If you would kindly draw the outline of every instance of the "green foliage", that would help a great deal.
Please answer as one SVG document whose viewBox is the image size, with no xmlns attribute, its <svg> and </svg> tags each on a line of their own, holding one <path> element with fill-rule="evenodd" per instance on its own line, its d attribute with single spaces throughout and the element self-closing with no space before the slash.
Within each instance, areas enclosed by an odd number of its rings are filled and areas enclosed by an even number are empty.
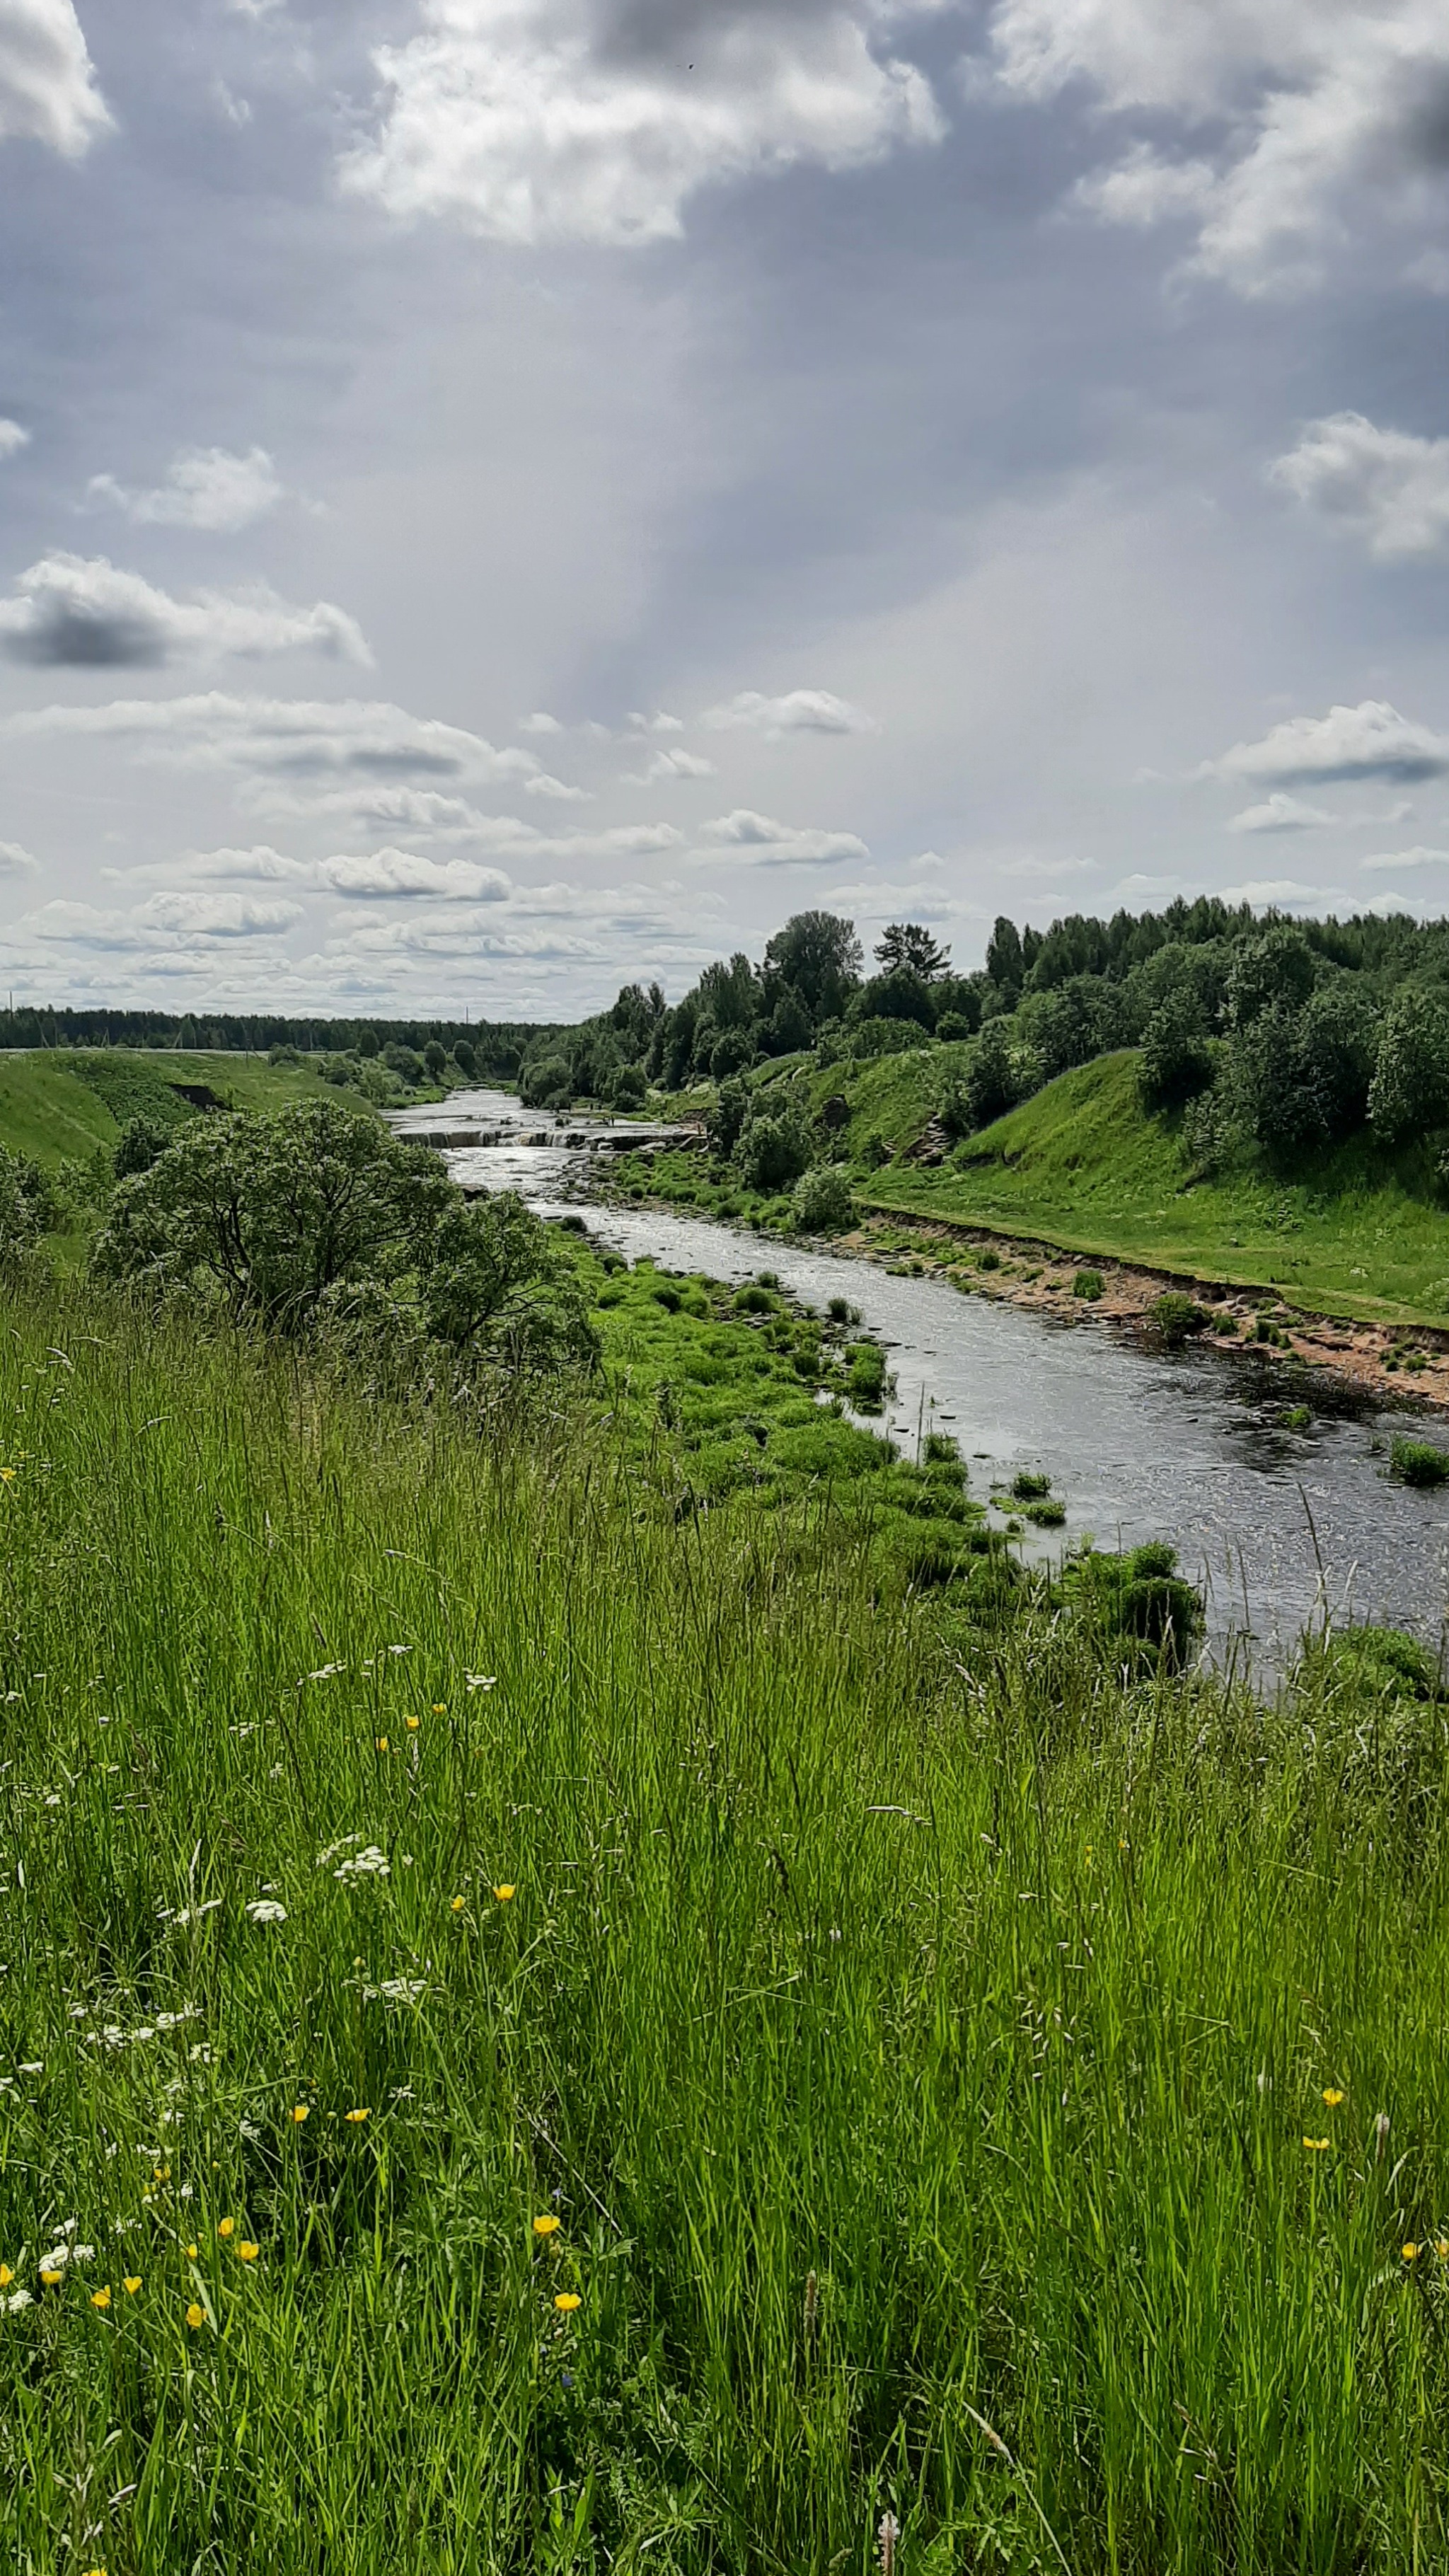
<svg viewBox="0 0 1449 2576">
<path fill-rule="evenodd" d="M 751 1190 L 770 1191 L 786 1188 L 806 1170 L 810 1160 L 810 1144 L 801 1119 L 787 1110 L 779 1114 L 753 1114 L 737 1145 L 735 1159 L 742 1177 Z"/>
<path fill-rule="evenodd" d="M 887 976 L 904 968 L 924 982 L 932 982 L 946 973 L 950 962 L 950 949 L 941 946 L 925 926 L 911 923 L 889 924 L 873 953 Z"/>
<path fill-rule="evenodd" d="M 1168 1290 L 1152 1300 L 1146 1310 L 1147 1319 L 1156 1329 L 1166 1348 L 1179 1349 L 1189 1339 L 1205 1330 L 1210 1320 L 1206 1312 L 1192 1296 L 1182 1291 Z"/>
<path fill-rule="evenodd" d="M 133 1117 L 123 1127 L 114 1154 L 114 1174 L 117 1179 L 125 1179 L 147 1172 L 166 1150 L 172 1135 L 171 1127 L 146 1117 Z"/>
<path fill-rule="evenodd" d="M 522 1069 L 519 1086 L 520 1098 L 524 1106 L 532 1108 L 556 1108 L 570 1106 L 575 1091 L 568 1060 L 554 1053 L 529 1061 Z"/>
<path fill-rule="evenodd" d="M 1391 1444 L 1390 1471 L 1399 1480 L 1414 1487 L 1425 1488 L 1437 1487 L 1449 1481 L 1449 1454 L 1435 1444 L 1403 1435 L 1394 1435 Z"/>
<path fill-rule="evenodd" d="M 464 1202 L 454 1195 L 437 1218 L 422 1270 L 420 1308 L 427 1334 L 459 1351 L 474 1347 L 498 1354 L 514 1372 L 592 1363 L 599 1350 L 578 1280 L 549 1230 L 514 1193 L 499 1191 Z"/>
<path fill-rule="evenodd" d="M 55 1220 L 54 1194 L 44 1172 L 28 1157 L 0 1148 L 0 1275 L 13 1276 Z"/>
<path fill-rule="evenodd" d="M 1439 1126 L 1449 1119 L 1449 1008 L 1438 994 L 1410 985 L 1395 998 L 1385 1017 L 1368 1098 L 1368 1116 L 1376 1131 L 1388 1143 Z"/>
<path fill-rule="evenodd" d="M 853 1221 L 853 1202 L 851 1178 L 847 1165 L 819 1165 L 804 1173 L 796 1182 L 792 1194 L 792 1211 L 797 1229 L 807 1234 L 837 1234 L 846 1231 Z"/>
<path fill-rule="evenodd" d="M 1072 1283 L 1072 1293 L 1074 1297 L 1091 1302 L 1100 1300 L 1105 1290 L 1101 1272 L 1095 1268 L 1083 1267 L 1076 1270 Z"/>
<path fill-rule="evenodd" d="M 1143 1034 L 1139 1071 L 1143 1100 L 1152 1108 L 1178 1106 L 1205 1089 L 1213 1077 L 1213 1056 L 1207 1027 L 1198 998 L 1185 983 L 1176 984 L 1152 1013 Z"/>
<path fill-rule="evenodd" d="M 459 1070 L 464 1076 L 470 1079 L 474 1076 L 476 1069 L 476 1058 L 473 1046 L 464 1038 L 454 1041 L 453 1052 L 453 1059 Z"/>
<path fill-rule="evenodd" d="M 1028 1502 L 1044 1499 L 1051 1493 L 1051 1476 L 1038 1471 L 1020 1470 L 1014 1476 L 1011 1488 L 1012 1496 L 1019 1501 Z"/>
</svg>

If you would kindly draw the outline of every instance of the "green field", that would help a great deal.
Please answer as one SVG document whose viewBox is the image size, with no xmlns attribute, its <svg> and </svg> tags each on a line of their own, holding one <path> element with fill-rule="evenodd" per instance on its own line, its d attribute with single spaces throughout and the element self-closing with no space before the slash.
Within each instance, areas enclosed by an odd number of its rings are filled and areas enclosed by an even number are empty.
<svg viewBox="0 0 1449 2576">
<path fill-rule="evenodd" d="M 680 1514 L 603 1413 L 560 1388 L 474 1417 L 354 1400 L 298 1357 L 61 1286 L 11 1301 L 0 1356 L 4 1617 L 0 2127 L 0 2539 L 22 2576 L 116 2576 L 651 2569 L 691 2576 L 868 2576 L 886 2513 L 898 2519 L 897 2569 L 1128 2576 L 1399 2576 L 1449 2559 L 1449 1887 L 1443 1706 L 1423 1665 L 1370 1650 L 1319 1659 L 1283 1708 L 1166 1675 L 1132 1684 L 1056 1612 L 1025 1610 L 946 1652 L 927 1607 L 883 1605 L 838 1511 L 812 1547 L 775 1514 Z"/>
<path fill-rule="evenodd" d="M 249 1110 L 277 1109 L 291 1100 L 320 1096 L 325 1086 L 301 1068 L 269 1065 L 264 1058 L 225 1052 L 180 1053 L 114 1049 L 101 1051 L 40 1050 L 0 1053 L 0 1144 L 51 1168 L 64 1159 L 86 1160 L 100 1147 L 114 1144 L 128 1116 L 148 1116 L 165 1123 L 187 1112 L 180 1085 L 204 1088 L 228 1106 Z"/>
</svg>

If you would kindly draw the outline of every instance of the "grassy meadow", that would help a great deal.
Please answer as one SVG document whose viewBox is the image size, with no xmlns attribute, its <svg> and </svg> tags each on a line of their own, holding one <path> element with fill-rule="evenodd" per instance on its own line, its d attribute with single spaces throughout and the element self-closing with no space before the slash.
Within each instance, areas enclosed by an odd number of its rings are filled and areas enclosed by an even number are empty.
<svg viewBox="0 0 1449 2576">
<path fill-rule="evenodd" d="M 1371 1640 L 1317 1649 L 1281 1708 L 1197 1679 L 1128 1679 L 1046 1600 L 948 1646 L 927 1602 L 881 1607 L 840 1483 L 778 1512 L 679 1513 L 636 1439 L 564 1388 L 484 1419 L 355 1399 L 292 1355 L 154 1320 L 64 1282 L 12 1298 L 0 1351 L 4 1654 L 0 1811 L 0 2544 L 20 2576 L 637 2569 L 867 2576 L 891 2516 L 895 2570 L 1345 2576 L 1449 2565 L 1449 1927 L 1444 1708 L 1431 1673 Z"/>
<path fill-rule="evenodd" d="M 276 1110 L 291 1101 L 326 1096 L 323 1083 L 300 1066 L 270 1065 L 265 1059 L 230 1052 L 48 1049 L 0 1053 L 0 1143 L 50 1169 L 64 1159 L 86 1161 L 101 1147 L 113 1147 L 128 1120 L 142 1116 L 168 1127 L 190 1113 L 184 1087 L 202 1088 L 227 1105 L 246 1110 Z"/>
</svg>

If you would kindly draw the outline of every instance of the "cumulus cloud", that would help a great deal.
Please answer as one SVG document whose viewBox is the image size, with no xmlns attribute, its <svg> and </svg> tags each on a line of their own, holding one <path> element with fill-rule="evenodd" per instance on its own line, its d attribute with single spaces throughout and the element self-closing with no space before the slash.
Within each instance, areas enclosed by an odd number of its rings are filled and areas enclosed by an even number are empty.
<svg viewBox="0 0 1449 2576">
<path fill-rule="evenodd" d="M 1195 775 L 1256 783 L 1317 784 L 1378 778 L 1409 784 L 1449 773 L 1449 739 L 1403 716 L 1385 701 L 1366 701 L 1355 707 L 1336 705 L 1323 717 L 1298 716 L 1278 724 L 1257 742 L 1235 744 L 1217 760 L 1204 763 Z"/>
<path fill-rule="evenodd" d="M 800 689 L 774 697 L 750 690 L 706 711 L 703 722 L 715 730 L 749 729 L 774 740 L 793 733 L 808 732 L 839 735 L 874 731 L 874 721 L 856 706 L 826 690 Z"/>
<path fill-rule="evenodd" d="M 1110 112 L 1180 119 L 1192 148 L 1174 157 L 1135 137 L 1114 164 L 1088 181 L 1077 198 L 1105 220 L 1139 224 L 1188 215 L 1198 224 L 1194 265 L 1248 292 L 1308 279 L 1355 228 L 1351 216 L 1374 199 L 1399 219 L 1434 218 L 1449 157 L 1449 21 L 1439 0 L 1214 0 L 1210 7 L 1175 0 L 998 0 L 989 20 L 987 57 L 971 67 L 977 88 L 988 70 L 998 94 L 1043 103 L 1076 86 Z M 1217 148 L 1204 158 L 1204 133 Z"/>
<path fill-rule="evenodd" d="M 1271 466 L 1271 478 L 1319 515 L 1361 539 L 1375 559 L 1387 561 L 1429 557 L 1449 549 L 1449 437 L 1428 438 L 1376 426 L 1363 415 L 1349 410 L 1309 424 L 1296 446 Z"/>
<path fill-rule="evenodd" d="M 1326 810 L 1313 806 L 1282 791 L 1275 791 L 1266 800 L 1244 809 L 1229 819 L 1226 829 L 1235 834 L 1262 834 L 1289 833 L 1329 827 L 1336 818 Z"/>
<path fill-rule="evenodd" d="M 537 736 L 549 736 L 562 734 L 564 728 L 559 720 L 545 711 L 537 711 L 519 720 L 519 731 Z"/>
<path fill-rule="evenodd" d="M 421 719 L 388 702 L 279 700 L 211 692 L 164 699 L 114 701 L 98 706 L 56 705 L 16 714 L 0 729 L 12 738 L 74 737 L 120 741 L 141 758 L 189 769 L 229 771 L 276 793 L 283 810 L 302 812 L 356 798 L 362 788 L 371 796 L 422 781 L 525 781 L 539 770 L 536 756 L 520 748 L 497 749 L 480 736 L 434 719 Z"/>
<path fill-rule="evenodd" d="M 1449 851 L 1419 846 L 1392 853 L 1380 853 L 1365 857 L 1360 863 L 1365 870 L 1379 872 L 1396 872 L 1402 870 L 1415 870 L 1430 866 L 1449 865 Z"/>
<path fill-rule="evenodd" d="M 302 907 L 292 900 L 180 889 L 160 891 L 129 911 L 110 910 L 75 901 L 57 900 L 42 907 L 18 925 L 21 931 L 44 941 L 76 942 L 103 951 L 149 951 L 162 946 L 277 938 L 302 918 Z"/>
<path fill-rule="evenodd" d="M 218 447 L 182 450 L 173 458 L 164 484 L 151 490 L 128 490 L 109 472 L 92 477 L 87 489 L 90 501 L 115 504 L 137 523 L 175 526 L 216 533 L 237 533 L 269 513 L 283 499 L 285 490 L 267 450 L 255 445 L 243 455 Z"/>
<path fill-rule="evenodd" d="M 1309 886 L 1292 880 L 1251 881 L 1222 889 L 1220 899 L 1226 904 L 1248 904 L 1255 908 L 1295 909 L 1300 908 L 1316 908 L 1347 899 L 1333 890 Z"/>
<path fill-rule="evenodd" d="M 0 137 L 36 140 L 67 157 L 78 158 L 111 120 L 96 83 L 84 37 L 71 0 L 0 0 Z"/>
<path fill-rule="evenodd" d="M 690 854 L 695 864 L 714 864 L 727 855 L 742 864 L 759 867 L 814 865 L 869 858 L 867 846 L 856 834 L 792 827 L 747 809 L 738 809 L 701 826 L 697 837 L 701 846 Z"/>
<path fill-rule="evenodd" d="M 0 877 L 22 875 L 34 870 L 39 862 L 20 844 L 6 840 L 0 842 Z"/>
<path fill-rule="evenodd" d="M 0 417 L 0 461 L 6 460 L 17 453 L 30 443 L 31 433 L 20 424 L 8 417 Z"/>
<path fill-rule="evenodd" d="M 422 0 L 423 32 L 374 56 L 386 100 L 376 133 L 342 160 L 342 185 L 377 200 L 395 217 L 447 216 L 490 238 L 518 245 L 574 240 L 630 247 L 679 235 L 685 202 L 701 187 L 807 162 L 838 170 L 881 157 L 897 146 L 937 141 L 945 129 L 923 72 L 889 50 L 896 23 L 940 5 L 942 0 Z"/>
<path fill-rule="evenodd" d="M 336 855 L 319 863 L 318 881 L 327 890 L 350 899 L 434 899 L 496 902 L 505 900 L 512 890 L 509 876 L 496 869 L 458 858 L 442 860 L 389 847 L 363 856 Z"/>
<path fill-rule="evenodd" d="M 14 598 L 0 604 L 0 649 L 12 660 L 40 667 L 156 667 L 181 657 L 260 656 L 300 648 L 366 665 L 372 659 L 359 627 L 343 610 L 323 601 L 305 609 L 289 605 L 264 586 L 243 592 L 205 591 L 183 602 L 102 558 L 58 553 L 45 557 L 16 578 Z"/>
<path fill-rule="evenodd" d="M 621 773 L 624 783 L 643 785 L 702 779 L 716 775 L 715 766 L 709 759 L 681 748 L 657 750 L 643 771 Z"/>
</svg>

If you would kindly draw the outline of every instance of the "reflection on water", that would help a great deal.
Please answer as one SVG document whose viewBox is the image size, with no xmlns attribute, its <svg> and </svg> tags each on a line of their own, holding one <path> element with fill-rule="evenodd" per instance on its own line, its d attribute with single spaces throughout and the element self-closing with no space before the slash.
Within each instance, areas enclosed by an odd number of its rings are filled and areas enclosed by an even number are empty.
<svg viewBox="0 0 1449 2576">
<path fill-rule="evenodd" d="M 1168 1537 L 1207 1592 L 1214 1638 L 1248 1629 L 1266 1661 L 1276 1661 L 1326 1595 L 1334 1611 L 1410 1627 L 1438 1646 L 1449 1599 L 1449 1499 L 1389 1482 L 1384 1472 L 1392 1416 L 1316 1414 L 1307 1433 L 1282 1429 L 1283 1381 L 1264 1363 L 1195 1351 L 1152 1353 L 1093 1317 L 1065 1325 L 927 1279 L 892 1278 L 874 1265 L 801 1249 L 660 1209 L 592 1207 L 576 1194 L 589 1149 L 564 1150 L 562 1136 L 637 1134 L 602 1122 L 569 1122 L 554 1145 L 452 1151 L 448 1167 L 465 1187 L 518 1189 L 543 1215 L 581 1214 L 598 1239 L 628 1257 L 735 1281 L 768 1266 L 788 1289 L 816 1305 L 842 1294 L 861 1312 L 863 1328 L 887 1344 L 897 1387 L 887 1426 L 908 1452 L 922 1430 L 940 1426 L 959 1441 L 977 1495 L 1023 1466 L 1045 1468 L 1068 1506 L 1067 1539 L 1090 1533 L 1104 1546 Z M 452 1096 L 448 1125 L 520 1120 L 516 1101 L 484 1092 Z M 403 1114 L 415 1131 L 429 1113 Z"/>
</svg>

